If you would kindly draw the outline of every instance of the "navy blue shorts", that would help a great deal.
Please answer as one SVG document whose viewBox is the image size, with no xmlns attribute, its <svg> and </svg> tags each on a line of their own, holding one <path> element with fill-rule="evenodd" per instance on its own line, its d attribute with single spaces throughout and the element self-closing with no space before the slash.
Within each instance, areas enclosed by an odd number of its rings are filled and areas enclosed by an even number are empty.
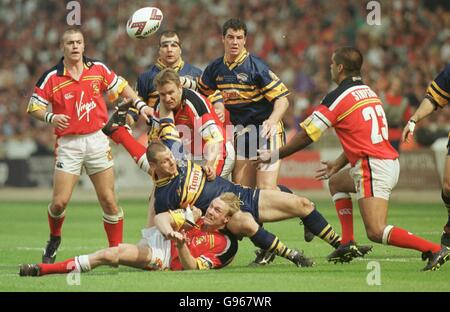
<svg viewBox="0 0 450 312">
<path fill-rule="evenodd" d="M 259 199 L 260 189 L 254 189 L 241 187 L 237 194 L 242 202 L 243 203 L 241 206 L 241 211 L 248 212 L 253 216 L 255 220 L 259 223 L 259 214 L 258 203 Z"/>
</svg>

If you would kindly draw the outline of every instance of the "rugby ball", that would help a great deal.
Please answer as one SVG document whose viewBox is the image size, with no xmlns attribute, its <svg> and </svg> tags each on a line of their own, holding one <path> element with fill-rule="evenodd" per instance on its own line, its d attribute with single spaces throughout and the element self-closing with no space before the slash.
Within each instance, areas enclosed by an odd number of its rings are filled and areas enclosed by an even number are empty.
<svg viewBox="0 0 450 312">
<path fill-rule="evenodd" d="M 158 28 L 159 29 L 163 19 L 163 14 L 159 8 L 153 7 L 144 7 L 134 12 L 127 22 L 126 27 L 127 33 L 131 38 L 136 39 L 142 39 L 150 36 L 157 32 Z"/>
</svg>

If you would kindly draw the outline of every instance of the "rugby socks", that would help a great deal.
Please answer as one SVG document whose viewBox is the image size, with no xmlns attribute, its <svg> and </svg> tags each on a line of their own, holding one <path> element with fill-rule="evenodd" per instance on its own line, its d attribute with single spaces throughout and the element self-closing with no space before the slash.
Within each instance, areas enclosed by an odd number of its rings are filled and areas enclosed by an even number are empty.
<svg viewBox="0 0 450 312">
<path fill-rule="evenodd" d="M 146 157 L 146 148 L 134 139 L 134 138 L 128 131 L 125 127 L 119 126 L 116 131 L 114 131 L 110 137 L 115 143 L 123 146 L 128 152 L 133 159 L 143 171 L 148 172 L 150 167 L 148 161 Z"/>
<path fill-rule="evenodd" d="M 349 241 L 354 241 L 353 223 L 352 206 L 352 202 L 350 194 L 346 193 L 337 193 L 332 196 L 334 202 L 337 213 L 341 226 L 342 231 L 342 235 L 341 244 L 345 244 L 351 242 Z"/>
<path fill-rule="evenodd" d="M 419 251 L 424 252 L 430 251 L 434 253 L 439 251 L 442 247 L 440 245 L 430 242 L 407 231 L 401 228 L 396 227 L 391 225 L 387 225 L 383 232 L 382 243 L 386 245 L 390 245 L 399 247 L 403 248 L 414 249 Z"/>
<path fill-rule="evenodd" d="M 61 262 L 57 262 L 53 264 L 46 264 L 42 263 L 37 265 L 40 267 L 40 271 L 39 276 L 50 274 L 58 274 L 68 273 L 73 271 L 76 269 L 75 258 L 71 258 Z"/>
<path fill-rule="evenodd" d="M 288 259 L 288 255 L 293 251 L 285 245 L 274 235 L 266 230 L 261 226 L 260 226 L 258 230 L 250 239 L 254 245 L 266 251 L 273 252 L 277 255 Z"/>
<path fill-rule="evenodd" d="M 119 207 L 120 210 L 118 214 L 114 215 L 110 215 L 103 213 L 103 222 L 104 226 L 107 236 L 109 244 L 109 247 L 113 247 L 117 246 L 122 242 L 123 236 L 123 210 Z"/>
<path fill-rule="evenodd" d="M 51 212 L 50 207 L 50 205 L 48 205 L 48 220 L 50 231 L 51 236 L 57 237 L 61 237 L 61 231 L 62 227 L 65 217 L 65 211 L 64 211 L 59 215 L 55 215 Z"/>
<path fill-rule="evenodd" d="M 319 237 L 326 242 L 335 248 L 337 248 L 340 244 L 341 237 L 336 233 L 332 227 L 320 213 L 315 208 L 310 214 L 305 217 L 301 218 L 304 225 L 307 226 L 310 231 L 315 235 Z"/>
<path fill-rule="evenodd" d="M 40 269 L 39 276 L 50 274 L 61 274 L 73 272 L 86 272 L 91 270 L 91 268 L 88 255 L 82 255 L 77 257 L 68 259 L 64 261 L 51 264 L 46 264 L 42 263 L 38 265 Z"/>
<path fill-rule="evenodd" d="M 448 220 L 446 224 L 444 229 L 446 233 L 450 233 L 450 197 L 443 193 L 445 192 L 442 189 L 441 196 L 447 210 L 448 214 Z"/>
</svg>

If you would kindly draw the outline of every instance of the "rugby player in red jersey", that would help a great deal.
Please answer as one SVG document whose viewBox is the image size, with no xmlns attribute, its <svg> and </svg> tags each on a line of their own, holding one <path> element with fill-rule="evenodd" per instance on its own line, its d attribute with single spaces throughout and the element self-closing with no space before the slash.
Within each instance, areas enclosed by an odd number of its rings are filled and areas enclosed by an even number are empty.
<svg viewBox="0 0 450 312">
<path fill-rule="evenodd" d="M 341 187 L 356 193 L 361 213 L 365 226 L 368 238 L 375 242 L 405 248 L 414 249 L 422 252 L 422 258 L 429 261 L 423 270 L 433 270 L 437 269 L 450 258 L 450 250 L 437 244 L 426 240 L 398 227 L 387 224 L 388 201 L 392 190 L 397 183 L 399 172 L 398 154 L 388 141 L 388 127 L 381 101 L 372 89 L 362 82 L 360 71 L 363 63 L 362 53 L 353 47 L 340 47 L 332 55 L 330 68 L 333 81 L 337 83 L 338 87 L 327 95 L 316 109 L 301 125 L 302 130 L 285 146 L 274 152 L 266 151 L 260 151 L 259 159 L 255 163 L 270 162 L 288 156 L 304 148 L 319 139 L 325 130 L 333 126 L 344 150 L 343 154 L 323 171 L 323 177 L 328 177 L 336 173 L 349 162 L 352 168 L 346 171 L 345 175 L 350 175 L 352 179 L 343 179 Z M 340 246 L 329 256 L 330 260 L 335 257 L 352 257 L 358 255 L 357 248 L 349 242 Z"/>
<path fill-rule="evenodd" d="M 62 274 L 72 272 L 87 272 L 101 265 L 109 265 L 115 267 L 122 265 L 148 270 L 199 270 L 218 269 L 224 267 L 232 261 L 238 249 L 237 242 L 233 236 L 221 231 L 232 217 L 240 208 L 240 199 L 234 193 L 224 193 L 212 201 L 204 217 L 200 217 L 202 212 L 197 208 L 193 207 L 192 216 L 186 215 L 186 210 L 180 209 L 159 214 L 156 219 L 157 226 L 164 229 L 165 234 L 155 227 L 142 230 L 143 239 L 138 245 L 126 244 L 120 244 L 116 247 L 107 248 L 88 255 L 81 255 L 55 264 L 24 264 L 20 266 L 19 272 L 20 276 L 40 276 L 50 274 Z M 182 228 L 187 228 L 185 232 Z"/>
<path fill-rule="evenodd" d="M 146 119 L 154 111 L 140 100 L 137 95 L 123 78 L 117 75 L 101 62 L 84 57 L 85 44 L 82 32 L 75 28 L 70 28 L 63 33 L 60 43 L 63 56 L 59 63 L 44 73 L 38 81 L 28 105 L 27 112 L 33 117 L 54 126 L 57 139 L 55 149 L 55 168 L 53 180 L 53 193 L 52 200 L 48 208 L 48 219 L 50 230 L 50 236 L 41 261 L 45 263 L 53 263 L 61 240 L 61 231 L 65 216 L 65 210 L 83 168 L 89 176 L 95 188 L 99 202 L 103 210 L 104 226 L 110 246 L 116 246 L 122 241 L 123 223 L 123 211 L 117 206 L 114 190 L 114 182 L 113 161 L 108 139 L 101 131 L 108 118 L 107 109 L 103 96 L 104 92 L 108 94 L 110 100 L 115 100 L 119 95 L 131 99 L 137 108 Z"/>
</svg>

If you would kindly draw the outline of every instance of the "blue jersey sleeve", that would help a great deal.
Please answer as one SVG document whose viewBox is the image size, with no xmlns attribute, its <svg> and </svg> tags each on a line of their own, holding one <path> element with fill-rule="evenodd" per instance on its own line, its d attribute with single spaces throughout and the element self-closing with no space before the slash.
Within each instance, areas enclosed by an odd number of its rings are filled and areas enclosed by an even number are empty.
<svg viewBox="0 0 450 312">
<path fill-rule="evenodd" d="M 447 65 L 430 84 L 426 92 L 427 93 L 426 97 L 437 106 L 442 107 L 446 106 L 450 101 L 450 64 Z"/>
</svg>

